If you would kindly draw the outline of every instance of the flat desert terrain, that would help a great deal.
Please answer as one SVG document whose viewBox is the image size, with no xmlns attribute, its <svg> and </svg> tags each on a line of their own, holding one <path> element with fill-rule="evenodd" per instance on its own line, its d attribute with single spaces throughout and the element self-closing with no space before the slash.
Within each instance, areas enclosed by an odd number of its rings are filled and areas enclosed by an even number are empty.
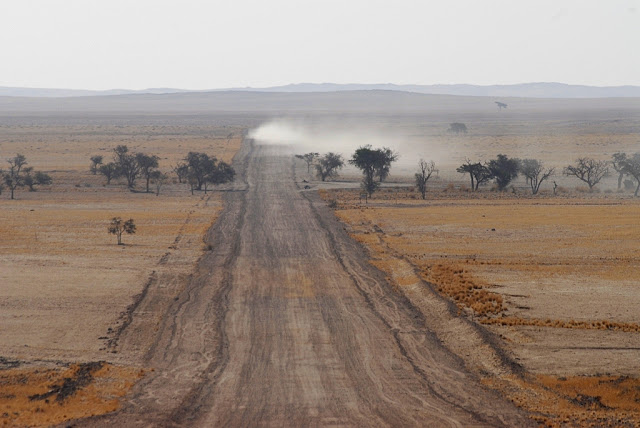
<svg viewBox="0 0 640 428">
<path fill-rule="evenodd" d="M 577 179 L 561 175 L 561 169 L 582 155 L 608 161 L 614 152 L 640 152 L 640 112 L 636 99 L 562 100 L 509 99 L 509 109 L 498 112 L 493 99 L 410 94 L 387 91 L 357 91 L 353 93 L 297 94 L 207 93 L 46 99 L 0 97 L 0 159 L 24 153 L 29 165 L 52 176 L 53 182 L 32 192 L 20 187 L 12 201 L 5 187 L 0 198 L 0 420 L 5 426 L 336 426 L 638 426 L 640 422 L 640 320 L 637 309 L 640 299 L 639 199 L 609 176 L 590 193 Z M 391 147 L 401 155 L 386 182 L 367 203 L 360 198 L 360 172 L 349 165 L 333 180 L 321 183 L 294 154 L 337 151 L 346 159 L 362 144 Z M 540 159 L 557 172 L 534 197 L 521 176 L 503 193 L 487 185 L 470 192 L 467 177 L 454 171 L 466 158 L 485 162 L 501 152 L 511 157 Z M 160 170 L 171 175 L 158 194 L 145 192 L 142 179 L 131 192 L 121 178 L 107 185 L 103 176 L 89 173 L 90 156 L 102 155 L 108 162 L 116 145 L 159 157 Z M 237 179 L 205 194 L 179 182 L 171 170 L 190 151 L 204 152 L 233 164 Z M 421 199 L 412 184 L 419 158 L 435 161 L 439 170 L 429 182 L 426 201 Z M 119 246 L 106 229 L 112 217 L 134 218 L 138 230 Z M 465 122 L 469 133 L 459 136 L 446 131 L 451 122 Z"/>
<path fill-rule="evenodd" d="M 116 408 L 114 398 L 123 394 L 139 376 L 141 367 L 128 359 L 123 362 L 113 348 L 116 333 L 128 320 L 128 309 L 145 289 L 160 285 L 172 293 L 184 285 L 196 261 L 205 250 L 203 238 L 222 207 L 219 192 L 191 194 L 187 185 L 169 182 L 162 187 L 159 195 L 144 192 L 144 183 L 140 180 L 137 192 L 130 192 L 119 179 L 106 186 L 104 176 L 89 173 L 89 157 L 102 154 L 108 163 L 117 144 L 126 144 L 132 152 L 143 152 L 160 156 L 160 170 L 167 172 L 190 151 L 202 151 L 230 162 L 242 142 L 242 130 L 222 127 L 138 126 L 101 125 L 29 126 L 3 126 L 0 150 L 4 159 L 19 153 L 26 155 L 28 165 L 52 175 L 53 183 L 30 193 L 26 188 L 17 188 L 15 200 L 9 200 L 5 191 L 0 200 L 0 308 L 1 367 L 18 366 L 18 372 L 0 371 L 4 384 L 0 404 L 0 422 L 21 425 L 56 423 L 72 417 L 85 416 Z M 102 404 L 87 406 L 79 399 L 58 411 L 54 400 L 21 402 L 25 394 L 34 395 L 75 370 L 67 364 L 82 364 L 95 361 L 109 361 L 93 375 L 109 388 L 98 388 L 88 399 Z M 123 236 L 124 246 L 116 246 L 116 237 L 107 233 L 110 218 L 118 216 L 135 219 L 137 234 Z M 26 392 L 13 381 L 32 375 L 37 378 Z M 23 412 L 23 408 L 42 408 L 40 413 Z M 38 375 L 44 369 L 47 376 Z"/>
</svg>

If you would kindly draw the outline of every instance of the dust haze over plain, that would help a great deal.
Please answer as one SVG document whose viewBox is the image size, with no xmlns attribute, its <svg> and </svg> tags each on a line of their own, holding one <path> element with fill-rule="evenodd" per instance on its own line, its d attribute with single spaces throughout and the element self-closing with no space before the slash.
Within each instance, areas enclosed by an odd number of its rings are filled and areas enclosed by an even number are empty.
<svg viewBox="0 0 640 428">
<path fill-rule="evenodd" d="M 381 128 L 356 122 L 341 123 L 335 122 L 329 123 L 325 122 L 314 124 L 308 121 L 283 118 L 268 121 L 250 131 L 249 136 L 255 140 L 258 145 L 281 145 L 288 146 L 296 153 L 300 154 L 310 152 L 333 152 L 340 153 L 346 156 L 354 151 L 358 146 L 370 145 L 376 147 L 388 147 L 395 151 L 399 151 L 404 148 L 403 141 L 404 137 L 392 133 Z"/>
</svg>

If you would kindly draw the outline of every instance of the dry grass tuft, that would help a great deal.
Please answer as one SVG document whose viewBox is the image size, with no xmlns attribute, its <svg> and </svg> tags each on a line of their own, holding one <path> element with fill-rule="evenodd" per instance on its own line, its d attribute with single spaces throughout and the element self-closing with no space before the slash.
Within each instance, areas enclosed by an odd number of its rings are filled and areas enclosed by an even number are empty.
<svg viewBox="0 0 640 428">
<path fill-rule="evenodd" d="M 467 307 L 472 309 L 476 315 L 483 316 L 497 315 L 504 311 L 503 300 L 501 295 L 489 291 L 485 288 L 486 284 L 476 278 L 469 272 L 458 265 L 436 264 L 423 269 L 422 272 L 424 279 L 436 285 L 439 291 L 453 299 L 459 307 Z"/>
</svg>

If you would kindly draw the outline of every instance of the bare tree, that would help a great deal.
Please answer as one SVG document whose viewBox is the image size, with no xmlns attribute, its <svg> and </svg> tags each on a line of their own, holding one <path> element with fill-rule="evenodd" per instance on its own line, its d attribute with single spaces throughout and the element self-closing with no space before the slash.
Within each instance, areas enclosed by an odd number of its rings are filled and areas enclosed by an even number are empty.
<svg viewBox="0 0 640 428">
<path fill-rule="evenodd" d="M 625 174 L 624 167 L 624 163 L 627 159 L 626 153 L 618 152 L 612 155 L 612 159 L 611 164 L 613 168 L 618 174 L 617 190 L 621 189 L 623 179 Z"/>
<path fill-rule="evenodd" d="M 435 164 L 432 160 L 428 162 L 421 158 L 418 165 L 418 171 L 415 175 L 416 186 L 420 192 L 423 200 L 426 200 L 427 183 L 430 178 L 435 171 Z"/>
<path fill-rule="evenodd" d="M 122 240 L 122 233 L 135 234 L 136 230 L 136 226 L 133 219 L 128 220 L 123 222 L 123 220 L 119 217 L 115 217 L 111 219 L 108 229 L 109 234 L 117 235 L 117 241 L 118 245 L 123 245 Z"/>
<path fill-rule="evenodd" d="M 634 194 L 637 197 L 640 190 L 640 153 L 636 153 L 632 156 L 626 158 L 622 164 L 624 173 L 633 176 L 637 183 L 637 185 Z"/>
<path fill-rule="evenodd" d="M 600 161 L 590 158 L 580 158 L 576 160 L 575 165 L 570 165 L 564 168 L 564 174 L 568 176 L 574 176 L 588 185 L 590 190 L 604 178 L 609 176 L 608 161 Z"/>
<path fill-rule="evenodd" d="M 554 174 L 555 170 L 554 168 L 545 168 L 541 161 L 534 159 L 523 159 L 521 162 L 520 170 L 527 180 L 530 185 L 533 195 L 537 194 L 543 181 L 546 180 Z"/>
<path fill-rule="evenodd" d="M 158 196 L 160 192 L 161 188 L 166 182 L 168 180 L 168 176 L 160 171 L 159 170 L 155 170 L 151 172 L 150 177 L 151 183 L 155 185 L 156 191 L 156 196 Z"/>
<path fill-rule="evenodd" d="M 93 155 L 95 156 L 91 156 L 90 161 L 91 159 L 90 172 L 94 175 L 96 175 L 98 171 L 99 165 L 101 165 L 103 161 L 103 156 L 101 155 Z"/>
<path fill-rule="evenodd" d="M 319 153 L 314 152 L 310 152 L 302 155 L 295 155 L 295 157 L 302 160 L 307 164 L 308 174 L 310 173 L 310 168 L 314 161 L 314 160 L 320 156 Z"/>
<path fill-rule="evenodd" d="M 316 167 L 317 175 L 322 181 L 326 181 L 327 178 L 331 178 L 338 175 L 338 171 L 344 166 L 344 162 L 341 155 L 333 152 L 329 152 L 322 156 L 321 156 L 315 166 Z"/>
</svg>

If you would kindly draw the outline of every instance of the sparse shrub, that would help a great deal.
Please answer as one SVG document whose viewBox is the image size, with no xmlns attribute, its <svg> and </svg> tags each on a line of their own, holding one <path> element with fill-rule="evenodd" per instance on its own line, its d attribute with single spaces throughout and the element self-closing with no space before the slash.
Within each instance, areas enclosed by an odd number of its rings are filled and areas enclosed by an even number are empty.
<svg viewBox="0 0 640 428">
<path fill-rule="evenodd" d="M 133 219 L 128 220 L 123 222 L 120 217 L 115 217 L 111 219 L 110 224 L 108 228 L 108 233 L 112 234 L 117 236 L 117 241 L 118 245 L 123 245 L 121 237 L 123 233 L 132 234 L 136 234 L 136 226 Z"/>
<path fill-rule="evenodd" d="M 336 199 L 330 199 L 328 203 L 328 207 L 332 209 L 336 209 L 338 207 L 338 203 Z"/>
</svg>

